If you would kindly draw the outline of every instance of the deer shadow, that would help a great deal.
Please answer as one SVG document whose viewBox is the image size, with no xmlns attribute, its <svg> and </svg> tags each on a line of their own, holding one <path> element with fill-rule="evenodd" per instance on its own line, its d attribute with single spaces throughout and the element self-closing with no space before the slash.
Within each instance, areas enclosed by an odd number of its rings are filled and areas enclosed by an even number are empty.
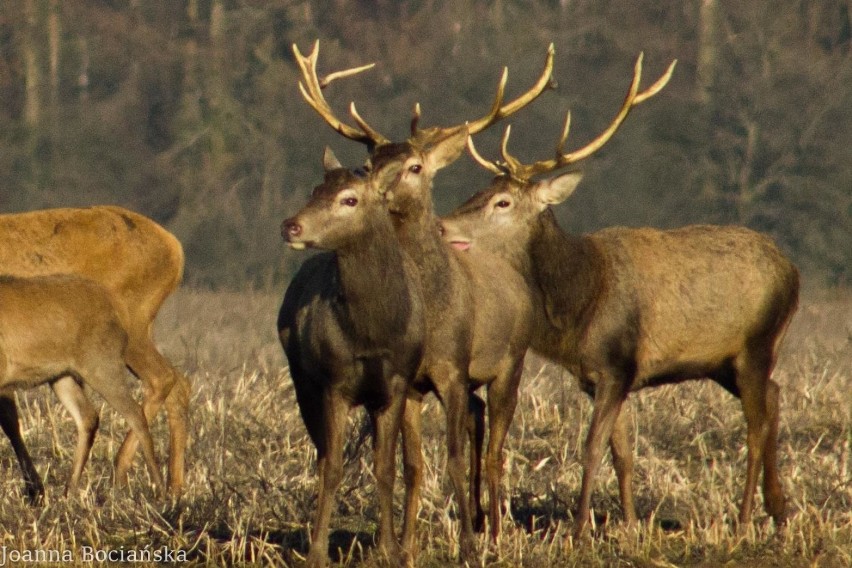
<svg viewBox="0 0 852 568">
<path fill-rule="evenodd" d="M 548 495 L 544 498 L 530 493 L 521 493 L 510 498 L 510 512 L 515 524 L 530 534 L 540 534 L 543 539 L 564 527 L 573 524 L 575 511 L 574 502 L 579 499 L 579 495 L 572 495 L 570 501 L 554 494 Z M 683 530 L 683 520 L 666 516 L 652 515 L 655 505 L 637 500 L 637 511 L 640 521 L 646 522 L 652 518 L 655 526 L 665 532 L 675 532 Z M 594 525 L 600 529 L 623 521 L 616 499 L 612 499 L 612 503 L 594 509 Z"/>
</svg>

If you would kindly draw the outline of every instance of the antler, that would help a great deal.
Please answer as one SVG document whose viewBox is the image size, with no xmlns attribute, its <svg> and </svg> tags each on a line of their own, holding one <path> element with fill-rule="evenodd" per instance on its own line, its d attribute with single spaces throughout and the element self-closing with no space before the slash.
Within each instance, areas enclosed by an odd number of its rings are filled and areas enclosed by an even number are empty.
<svg viewBox="0 0 852 568">
<path fill-rule="evenodd" d="M 555 158 L 539 161 L 525 166 L 507 152 L 507 147 L 511 127 L 507 127 L 501 142 L 501 151 L 502 161 L 492 162 L 485 160 L 476 150 L 470 137 L 468 140 L 468 146 L 471 156 L 484 168 L 501 175 L 508 175 L 521 181 L 530 180 L 533 176 L 553 171 L 586 158 L 601 148 L 614 134 L 623 122 L 633 107 L 655 95 L 666 86 L 672 75 L 677 60 L 673 61 L 663 75 L 653 84 L 642 92 L 638 91 L 641 77 L 643 54 L 640 53 L 635 64 L 633 80 L 621 108 L 609 126 L 599 135 L 584 147 L 569 153 L 564 153 L 563 148 L 569 132 L 570 124 L 570 110 L 567 114 L 562 133 L 557 145 Z"/>
<path fill-rule="evenodd" d="M 350 111 L 360 130 L 346 124 L 337 118 L 322 94 L 322 90 L 335 80 L 353 75 L 372 68 L 376 64 L 371 64 L 332 73 L 322 79 L 318 78 L 316 66 L 318 57 L 319 45 L 319 39 L 314 44 L 312 52 L 306 57 L 302 55 L 295 42 L 292 47 L 297 62 L 300 68 L 304 82 L 300 81 L 299 86 L 301 94 L 308 104 L 336 131 L 347 138 L 366 144 L 371 152 L 375 146 L 388 143 L 388 139 L 372 128 L 357 114 L 353 102 L 350 106 Z"/>
<path fill-rule="evenodd" d="M 469 135 L 478 133 L 499 121 L 515 113 L 532 102 L 548 88 L 555 88 L 555 83 L 552 78 L 553 65 L 555 49 L 552 42 L 548 48 L 544 67 L 538 80 L 529 90 L 507 104 L 503 105 L 503 100 L 508 74 L 508 68 L 504 67 L 491 108 L 486 115 L 476 120 L 466 122 Z M 414 108 L 411 129 L 412 138 L 431 140 L 439 139 L 452 133 L 465 125 L 459 125 L 448 127 L 433 127 L 426 129 L 419 129 L 418 125 L 421 115 L 419 103 Z"/>
</svg>

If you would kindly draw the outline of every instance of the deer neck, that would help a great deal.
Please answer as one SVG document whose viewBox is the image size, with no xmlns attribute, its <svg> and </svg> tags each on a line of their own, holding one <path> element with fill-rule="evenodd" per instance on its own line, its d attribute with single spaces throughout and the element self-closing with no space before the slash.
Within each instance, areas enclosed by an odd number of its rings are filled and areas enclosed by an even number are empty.
<svg viewBox="0 0 852 568">
<path fill-rule="evenodd" d="M 394 226 L 400 245 L 416 266 L 423 290 L 424 297 L 428 297 L 431 307 L 430 312 L 434 312 L 436 307 L 449 305 L 453 300 L 449 297 L 454 289 L 453 285 L 454 263 L 458 260 L 451 257 L 449 248 L 441 237 L 438 227 L 438 220 L 430 208 L 424 207 L 401 214 L 394 215 Z"/>
<path fill-rule="evenodd" d="M 370 344 L 386 344 L 402 334 L 406 327 L 411 311 L 412 288 L 405 269 L 406 260 L 387 215 L 376 215 L 376 221 L 358 245 L 337 250 L 337 265 L 339 277 L 340 307 L 343 317 L 354 330 L 357 337 L 366 339 Z"/>
<path fill-rule="evenodd" d="M 533 348 L 546 356 L 564 363 L 575 363 L 576 348 L 588 325 L 602 293 L 605 280 L 603 259 L 591 241 L 585 237 L 570 235 L 560 228 L 552 212 L 548 209 L 540 217 L 529 244 L 527 273 L 540 295 L 539 313 L 536 320 L 546 325 L 537 326 L 538 332 L 533 340 Z"/>
</svg>

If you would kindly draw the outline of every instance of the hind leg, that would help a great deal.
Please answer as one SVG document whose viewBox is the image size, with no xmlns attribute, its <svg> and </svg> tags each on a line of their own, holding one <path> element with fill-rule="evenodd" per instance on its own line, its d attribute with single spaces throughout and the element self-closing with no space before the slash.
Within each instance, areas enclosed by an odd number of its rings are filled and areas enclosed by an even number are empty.
<svg viewBox="0 0 852 568">
<path fill-rule="evenodd" d="M 768 378 L 766 367 L 748 355 L 743 355 L 735 364 L 737 376 L 736 380 L 747 425 L 747 466 L 744 492 L 738 520 L 742 526 L 750 521 L 753 509 L 753 502 L 759 473 L 765 457 L 765 450 L 772 431 L 777 431 L 777 426 L 772 425 L 773 420 L 777 420 L 777 411 L 773 417 L 770 413 L 767 394 Z M 771 483 L 778 483 L 773 463 L 772 470 L 776 478 Z M 776 486 L 780 489 L 780 483 Z"/>
<path fill-rule="evenodd" d="M 158 488 L 163 488 L 163 481 L 155 455 L 154 446 L 143 410 L 135 401 L 130 394 L 130 389 L 126 379 L 124 363 L 117 365 L 102 366 L 92 370 L 83 379 L 111 405 L 128 423 L 132 431 L 141 443 L 143 454 L 150 472 L 152 480 Z M 122 476 L 118 466 L 119 455 L 116 465 L 116 483 L 120 485 L 126 481 L 126 477 Z"/>
<path fill-rule="evenodd" d="M 779 423 L 779 386 L 770 379 L 767 383 L 767 410 L 769 426 L 768 434 L 764 444 L 763 457 L 764 474 L 763 485 L 764 498 L 766 511 L 774 520 L 776 524 L 783 524 L 786 519 L 786 498 L 779 477 L 777 462 L 777 454 Z"/>
<path fill-rule="evenodd" d="M 43 500 L 44 492 L 44 486 L 29 454 L 20 432 L 19 418 L 15 400 L 13 394 L 5 395 L 0 395 L 0 426 L 8 438 L 16 455 L 24 480 L 27 497 L 31 504 L 37 504 Z"/>
<path fill-rule="evenodd" d="M 188 437 L 188 408 L 191 391 L 191 386 L 187 377 L 175 369 L 157 350 L 147 333 L 132 335 L 126 354 L 127 365 L 142 382 L 144 395 L 143 410 L 146 422 L 150 424 L 160 409 L 165 404 L 168 416 L 170 440 L 168 473 L 169 481 L 168 491 L 173 494 L 179 494 L 184 484 L 185 470 L 185 455 Z M 116 460 L 116 479 L 122 482 L 126 480 L 139 440 L 132 429 L 127 435 L 118 452 Z"/>
<path fill-rule="evenodd" d="M 99 422 L 99 417 L 97 412 L 76 379 L 70 376 L 65 376 L 51 383 L 51 387 L 57 397 L 75 422 L 78 431 L 77 442 L 70 475 L 66 485 L 65 492 L 66 496 L 78 487 L 81 475 L 90 455 Z"/>
</svg>

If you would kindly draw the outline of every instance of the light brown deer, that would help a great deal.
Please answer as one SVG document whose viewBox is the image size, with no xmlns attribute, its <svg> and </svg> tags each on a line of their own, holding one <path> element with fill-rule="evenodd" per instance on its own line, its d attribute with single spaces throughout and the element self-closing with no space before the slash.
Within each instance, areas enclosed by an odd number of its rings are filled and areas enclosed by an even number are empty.
<svg viewBox="0 0 852 568">
<path fill-rule="evenodd" d="M 582 482 L 573 536 L 580 537 L 589 518 L 591 494 L 605 444 L 609 440 L 626 520 L 636 522 L 631 485 L 633 462 L 625 420 L 620 410 L 629 393 L 647 387 L 709 377 L 741 400 L 747 424 L 748 461 L 739 522 L 749 521 L 761 463 L 766 511 L 779 523 L 784 519 L 785 500 L 776 465 L 779 388 L 770 378 L 781 340 L 798 303 L 798 271 L 768 238 L 743 227 L 700 225 L 671 230 L 612 228 L 581 236 L 568 235 L 558 225 L 550 207 L 568 199 L 582 177 L 577 172 L 535 182 L 533 177 L 573 164 L 595 152 L 611 137 L 634 106 L 657 93 L 667 83 L 673 67 L 651 87 L 640 93 L 641 56 L 628 94 L 616 118 L 605 131 L 585 147 L 564 154 L 569 122 L 567 118 L 555 158 L 523 165 L 506 151 L 509 129 L 503 139 L 501 162 L 485 162 L 469 141 L 471 153 L 481 165 L 498 175 L 488 188 L 476 194 L 443 221 L 445 239 L 472 252 L 480 248 L 502 255 L 527 279 L 536 309 L 532 349 L 565 367 L 578 378 L 582 389 L 594 398 L 594 409 L 584 448 Z"/>
<path fill-rule="evenodd" d="M 517 391 L 530 333 L 530 307 L 526 299 L 524 282 L 512 268 L 493 255 L 460 255 L 441 241 L 432 204 L 431 187 L 435 173 L 461 156 L 467 134 L 475 134 L 529 104 L 551 84 L 553 53 L 551 44 L 543 72 L 533 88 L 504 105 L 505 69 L 489 114 L 468 124 L 450 127 L 419 129 L 420 111 L 416 105 L 410 136 L 404 143 L 393 143 L 362 120 L 353 103 L 349 110 L 358 127 L 349 126 L 337 119 L 321 93 L 323 83 L 316 75 L 317 48 L 306 58 L 293 46 L 305 82 L 299 85 L 305 99 L 335 130 L 346 137 L 366 144 L 371 153 L 367 168 L 388 205 L 402 249 L 415 260 L 426 306 L 426 341 L 422 374 L 409 393 L 403 426 L 403 446 L 407 501 L 403 534 L 403 548 L 414 555 L 414 530 L 422 476 L 420 413 L 423 393 L 435 392 L 445 409 L 447 421 L 447 469 L 454 491 L 459 514 L 461 556 L 470 560 L 474 554 L 472 514 L 464 496 L 464 443 L 463 432 L 468 421 L 468 392 L 488 384 L 489 437 L 485 461 L 490 500 L 491 534 L 496 538 L 499 528 L 499 493 L 502 470 L 502 449 L 517 399 Z"/>
<path fill-rule="evenodd" d="M 163 484 L 155 457 L 153 444 L 142 409 L 131 397 L 126 375 L 125 360 L 128 337 L 109 293 L 94 281 L 71 275 L 63 275 L 23 278 L 0 275 L 0 394 L 10 401 L 12 390 L 49 383 L 57 396 L 72 416 L 78 428 L 78 439 L 66 493 L 76 488 L 93 444 L 98 425 L 98 414 L 81 388 L 82 383 L 90 386 L 124 417 L 140 441 L 152 479 L 159 489 Z"/>
<path fill-rule="evenodd" d="M 347 415 L 354 405 L 365 405 L 374 425 L 375 474 L 380 507 L 378 541 L 380 553 L 398 560 L 400 547 L 394 535 L 392 514 L 396 446 L 407 393 L 417 374 L 424 348 L 423 298 L 413 261 L 401 250 L 385 205 L 365 175 L 357 175 L 342 167 L 327 149 L 324 161 L 326 169 L 324 182 L 315 188 L 309 202 L 302 210 L 282 223 L 282 235 L 291 248 L 301 250 L 308 247 L 335 251 L 307 259 L 287 289 L 278 317 L 279 338 L 286 353 L 302 417 L 317 451 L 319 497 L 308 562 L 311 567 L 325 566 L 328 561 L 329 527 L 335 492 L 343 473 L 343 447 Z"/>
<path fill-rule="evenodd" d="M 80 275 L 92 279 L 105 288 L 127 319 L 123 323 L 128 335 L 127 366 L 142 382 L 144 397 L 143 410 L 149 424 L 164 403 L 168 414 L 170 441 L 168 490 L 174 494 L 179 493 L 184 483 L 185 455 L 188 433 L 187 426 L 190 384 L 187 378 L 173 367 L 156 349 L 152 336 L 153 321 L 165 299 L 176 289 L 182 278 L 184 262 L 182 247 L 175 237 L 150 219 L 119 207 L 104 206 L 80 209 L 55 209 L 16 214 L 0 215 L 0 266 L 3 272 L 19 276 L 34 276 L 63 273 Z M 0 397 L 0 422 L 11 441 L 24 471 L 31 497 L 35 499 L 43 490 L 19 434 L 14 399 Z M 119 450 L 116 459 L 116 480 L 125 481 L 140 439 L 131 429 Z"/>
</svg>

